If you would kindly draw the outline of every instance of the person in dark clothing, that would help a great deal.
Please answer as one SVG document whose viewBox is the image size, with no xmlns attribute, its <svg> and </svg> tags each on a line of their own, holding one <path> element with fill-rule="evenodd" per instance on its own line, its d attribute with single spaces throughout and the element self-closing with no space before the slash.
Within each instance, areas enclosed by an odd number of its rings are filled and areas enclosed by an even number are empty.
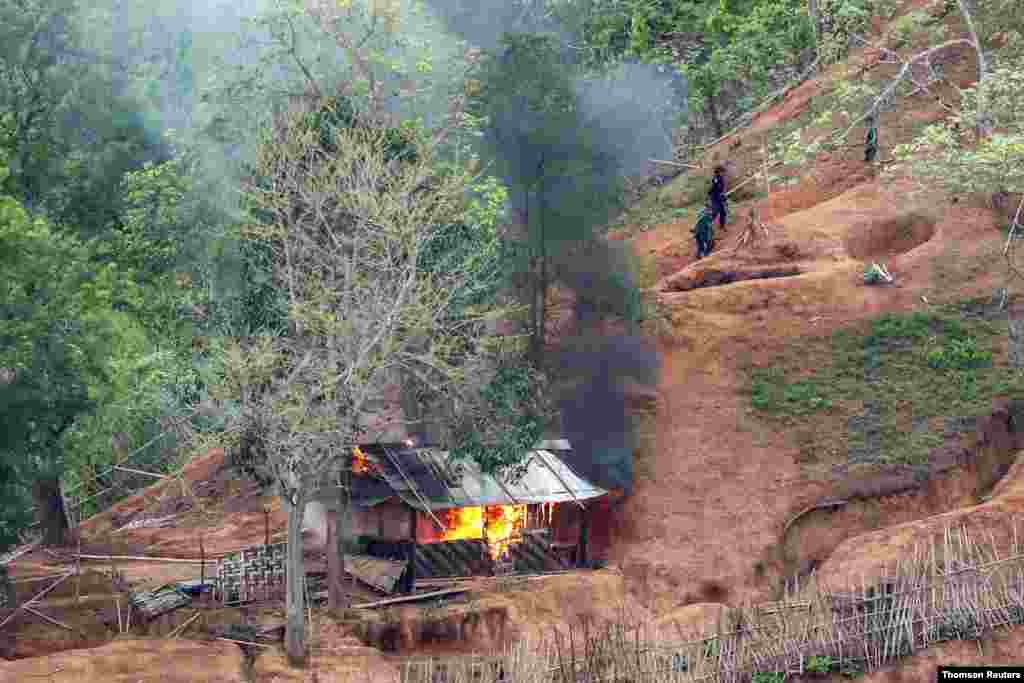
<svg viewBox="0 0 1024 683">
<path fill-rule="evenodd" d="M 714 223 L 715 213 L 709 200 L 708 205 L 702 209 L 698 216 L 698 220 L 692 231 L 696 239 L 697 245 L 697 258 L 700 259 L 710 254 L 714 246 Z"/>
<path fill-rule="evenodd" d="M 724 230 L 727 221 L 726 188 L 723 166 L 719 165 L 714 168 L 714 174 L 708 194 L 709 205 L 712 211 L 712 222 L 716 216 L 720 221 L 720 227 Z"/>
<path fill-rule="evenodd" d="M 865 143 L 865 163 L 872 163 L 877 156 L 878 148 L 878 124 L 876 115 L 872 115 L 867 118 L 866 124 L 867 128 Z"/>
</svg>

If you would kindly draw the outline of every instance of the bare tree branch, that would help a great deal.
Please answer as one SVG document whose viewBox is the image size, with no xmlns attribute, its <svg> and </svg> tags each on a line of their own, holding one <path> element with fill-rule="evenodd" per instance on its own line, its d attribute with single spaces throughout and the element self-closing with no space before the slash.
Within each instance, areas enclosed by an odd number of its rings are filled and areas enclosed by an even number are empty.
<svg viewBox="0 0 1024 683">
<path fill-rule="evenodd" d="M 928 49 L 913 56 L 904 62 L 900 72 L 891 80 L 889 84 L 873 101 L 863 114 L 853 122 L 846 129 L 837 139 L 846 139 L 855 127 L 865 120 L 873 116 L 877 116 L 890 100 L 898 87 L 907 76 L 912 66 L 917 63 L 928 60 L 934 55 L 957 45 L 972 45 L 970 41 L 965 39 L 954 39 Z"/>
</svg>

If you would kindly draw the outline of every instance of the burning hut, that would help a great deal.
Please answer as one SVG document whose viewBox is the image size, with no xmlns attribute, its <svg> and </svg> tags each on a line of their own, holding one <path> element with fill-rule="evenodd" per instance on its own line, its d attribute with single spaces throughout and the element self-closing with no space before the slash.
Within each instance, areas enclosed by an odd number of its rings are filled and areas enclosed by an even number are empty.
<svg viewBox="0 0 1024 683">
<path fill-rule="evenodd" d="M 403 562 L 407 569 L 396 588 L 410 592 L 416 579 L 555 570 L 588 565 L 595 556 L 590 538 L 593 527 L 606 527 L 608 491 L 578 476 L 566 462 L 572 451 L 568 440 L 543 441 L 525 457 L 523 476 L 511 482 L 484 473 L 473 463 L 454 463 L 446 452 L 427 447 L 413 447 L 409 443 L 364 445 L 351 450 L 351 489 L 350 520 L 352 537 L 356 537 L 355 555 Z M 342 490 L 337 479 L 322 488 L 315 500 L 324 506 L 330 525 L 336 528 Z"/>
</svg>

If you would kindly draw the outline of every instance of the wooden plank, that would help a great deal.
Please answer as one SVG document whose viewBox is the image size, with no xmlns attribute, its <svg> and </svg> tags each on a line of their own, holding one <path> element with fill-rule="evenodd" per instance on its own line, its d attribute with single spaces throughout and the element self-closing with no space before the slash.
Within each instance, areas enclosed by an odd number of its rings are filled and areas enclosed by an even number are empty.
<svg viewBox="0 0 1024 683">
<path fill-rule="evenodd" d="M 404 561 L 396 561 L 381 559 L 366 555 L 344 555 L 344 570 L 368 585 L 389 594 L 393 593 L 398 582 L 408 563 Z"/>
</svg>

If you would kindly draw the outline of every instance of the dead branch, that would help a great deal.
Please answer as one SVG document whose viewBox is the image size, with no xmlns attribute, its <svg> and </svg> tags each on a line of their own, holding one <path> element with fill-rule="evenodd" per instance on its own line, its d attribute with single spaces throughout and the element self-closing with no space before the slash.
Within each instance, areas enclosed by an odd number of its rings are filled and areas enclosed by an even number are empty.
<svg viewBox="0 0 1024 683">
<path fill-rule="evenodd" d="M 13 612 L 0 623 L 0 629 L 13 619 L 20 611 L 32 606 L 53 590 L 65 580 L 74 575 L 74 572 L 67 572 L 45 589 L 37 594 L 24 604 L 15 608 Z"/>
</svg>

